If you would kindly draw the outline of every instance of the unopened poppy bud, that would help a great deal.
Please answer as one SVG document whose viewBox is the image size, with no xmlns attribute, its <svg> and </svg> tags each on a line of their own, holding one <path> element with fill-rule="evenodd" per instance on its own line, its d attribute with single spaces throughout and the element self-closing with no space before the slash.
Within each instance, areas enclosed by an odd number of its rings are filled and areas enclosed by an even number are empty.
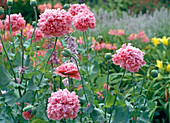
<svg viewBox="0 0 170 123">
<path fill-rule="evenodd" d="M 67 10 L 71 7 L 70 6 L 69 4 L 65 4 L 63 7 L 63 9 Z"/>
<path fill-rule="evenodd" d="M 28 111 L 34 107 L 31 105 L 29 105 L 25 107 L 24 106 L 23 111 Z"/>
<path fill-rule="evenodd" d="M 40 46 L 38 46 L 37 45 L 36 50 L 40 50 Z"/>
<path fill-rule="evenodd" d="M 156 78 L 158 75 L 158 71 L 156 70 L 152 70 L 151 72 L 151 76 L 154 78 Z"/>
<path fill-rule="evenodd" d="M 33 27 L 37 26 L 36 23 L 36 21 L 33 21 L 32 24 Z"/>
<path fill-rule="evenodd" d="M 65 57 L 70 57 L 71 56 L 71 52 L 70 49 L 64 48 L 66 49 L 63 49 L 62 55 Z"/>
<path fill-rule="evenodd" d="M 112 54 L 110 53 L 106 53 L 105 55 L 105 59 L 108 60 L 110 60 L 112 58 Z"/>
<path fill-rule="evenodd" d="M 18 32 L 15 36 L 19 38 L 21 38 L 21 34 L 19 33 Z"/>
<path fill-rule="evenodd" d="M 90 46 L 89 51 L 92 51 L 92 48 Z"/>
<path fill-rule="evenodd" d="M 71 56 L 66 53 L 67 52 L 62 51 L 61 54 L 65 57 L 69 57 Z"/>
<path fill-rule="evenodd" d="M 23 113 L 22 114 L 23 118 L 27 120 L 31 120 L 33 118 L 37 111 L 37 109 L 31 105 L 26 106 L 23 110 Z"/>
<path fill-rule="evenodd" d="M 103 36 L 99 35 L 97 38 L 97 41 L 100 43 L 104 42 L 103 41 Z"/>
<path fill-rule="evenodd" d="M 3 15 L 4 14 L 4 10 L 1 6 L 0 8 L 0 15 Z"/>
<path fill-rule="evenodd" d="M 13 4 L 13 0 L 7 0 L 7 6 L 12 6 Z"/>
<path fill-rule="evenodd" d="M 37 1 L 35 0 L 30 0 L 30 5 L 33 6 L 37 6 Z"/>
</svg>

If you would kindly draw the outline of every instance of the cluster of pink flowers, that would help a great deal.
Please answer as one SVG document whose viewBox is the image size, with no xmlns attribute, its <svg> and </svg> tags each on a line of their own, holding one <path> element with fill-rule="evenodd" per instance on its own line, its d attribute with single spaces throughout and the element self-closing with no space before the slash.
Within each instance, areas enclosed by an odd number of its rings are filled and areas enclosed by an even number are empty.
<svg viewBox="0 0 170 123">
<path fill-rule="evenodd" d="M 42 14 L 44 12 L 45 10 L 46 9 L 52 9 L 52 5 L 48 3 L 47 4 L 45 3 L 43 4 L 38 5 L 38 8 Z"/>
<path fill-rule="evenodd" d="M 1 20 L 0 21 L 0 29 L 1 31 L 4 27 L 4 26 Z"/>
<path fill-rule="evenodd" d="M 33 36 L 33 41 L 36 39 L 36 41 L 40 41 L 44 36 L 44 34 L 37 28 L 36 27 L 35 32 Z M 27 34 L 27 38 L 30 39 L 31 39 L 31 37 L 33 33 L 33 30 L 35 29 L 32 29 L 28 30 Z M 34 38 L 35 35 L 35 39 Z"/>
<path fill-rule="evenodd" d="M 117 36 L 121 36 L 124 35 L 124 30 L 120 29 L 117 30 L 113 29 L 114 30 L 110 30 L 108 34 Z"/>
<path fill-rule="evenodd" d="M 95 28 L 96 24 L 95 18 L 93 13 L 90 11 L 89 7 L 88 7 L 84 4 L 72 4 L 69 10 L 68 11 L 73 17 L 74 15 L 73 24 L 74 28 L 82 32 L 87 31 L 88 28 L 93 29 Z"/>
<path fill-rule="evenodd" d="M 78 97 L 79 96 L 75 95 L 75 92 L 71 92 L 71 94 L 67 89 L 61 90 L 60 88 L 60 90 L 54 93 L 52 93 L 52 94 L 48 101 L 47 114 L 49 119 L 56 120 L 61 120 L 63 118 L 68 119 L 72 119 L 77 117 L 77 113 L 79 112 L 80 106 L 79 102 Z"/>
<path fill-rule="evenodd" d="M 149 39 L 146 35 L 144 31 L 139 31 L 138 34 L 133 33 L 126 39 L 133 40 L 138 39 L 142 39 L 142 42 L 149 42 Z"/>
<path fill-rule="evenodd" d="M 116 46 L 114 42 L 114 44 L 106 43 L 100 43 L 102 44 L 98 43 L 96 44 L 94 49 L 97 51 L 99 51 L 105 48 L 106 49 L 110 50 L 114 50 L 118 48 Z"/>
<path fill-rule="evenodd" d="M 69 9 L 68 12 L 73 16 L 78 15 L 78 14 L 83 12 L 83 11 L 87 9 L 88 10 L 90 10 L 90 8 L 85 5 L 87 4 L 71 4 Z"/>
<path fill-rule="evenodd" d="M 76 29 L 82 32 L 87 31 L 88 28 L 93 29 L 95 28 L 96 24 L 95 18 L 93 13 L 90 11 L 86 9 L 87 10 L 85 10 L 81 13 L 80 13 L 74 17 L 73 26 L 74 24 L 75 29 Z"/>
<path fill-rule="evenodd" d="M 69 77 L 75 79 L 80 80 L 81 78 L 76 65 L 75 63 L 65 63 L 56 68 L 55 69 L 54 73 L 59 75 L 63 77 L 68 77 L 69 74 Z"/>
<path fill-rule="evenodd" d="M 18 14 L 11 14 L 10 17 L 11 27 L 12 31 L 17 31 L 21 29 L 24 29 L 25 27 L 26 22 L 20 13 Z M 7 14 L 5 22 L 5 29 L 8 31 L 10 31 L 9 22 L 9 17 Z"/>
<path fill-rule="evenodd" d="M 139 31 L 138 34 L 133 33 L 131 34 L 130 35 L 127 39 L 131 40 L 140 39 L 143 41 L 141 42 L 149 42 L 149 39 L 146 35 L 144 31 Z"/>
<path fill-rule="evenodd" d="M 72 18 L 71 14 L 70 14 L 64 10 L 62 9 L 63 10 L 57 9 L 58 10 L 52 9 L 54 10 L 46 9 L 44 13 L 40 15 L 39 24 L 38 22 L 39 28 L 42 32 L 43 32 L 44 36 L 49 37 L 49 36 L 53 36 L 57 37 L 62 36 L 68 33 L 69 33 L 69 32 L 71 28 Z"/>
<path fill-rule="evenodd" d="M 122 48 L 121 48 L 115 52 L 118 54 L 114 54 L 112 59 L 114 64 L 119 65 L 124 69 L 125 69 L 133 73 L 138 71 L 141 65 L 142 66 L 147 63 L 144 60 L 144 55 L 146 54 L 139 49 L 131 46 L 130 42 L 126 47 L 126 44 L 124 44 L 123 43 Z"/>
</svg>

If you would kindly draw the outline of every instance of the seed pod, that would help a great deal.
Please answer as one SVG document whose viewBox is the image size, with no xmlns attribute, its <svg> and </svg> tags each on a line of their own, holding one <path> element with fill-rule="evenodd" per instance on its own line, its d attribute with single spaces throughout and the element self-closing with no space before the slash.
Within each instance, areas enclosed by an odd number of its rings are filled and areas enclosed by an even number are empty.
<svg viewBox="0 0 170 123">
<path fill-rule="evenodd" d="M 152 70 L 151 72 L 151 76 L 154 78 L 156 78 L 158 75 L 158 71 L 156 70 Z"/>
<path fill-rule="evenodd" d="M 105 59 L 108 60 L 110 60 L 112 58 L 112 54 L 110 53 L 106 53 L 105 55 Z"/>
<path fill-rule="evenodd" d="M 31 105 L 28 106 L 24 107 L 23 111 L 28 111 L 34 107 Z"/>
<path fill-rule="evenodd" d="M 7 6 L 12 6 L 13 4 L 13 0 L 7 0 Z"/>
<path fill-rule="evenodd" d="M 33 6 L 37 6 L 37 1 L 35 0 L 30 0 L 30 5 Z"/>
</svg>

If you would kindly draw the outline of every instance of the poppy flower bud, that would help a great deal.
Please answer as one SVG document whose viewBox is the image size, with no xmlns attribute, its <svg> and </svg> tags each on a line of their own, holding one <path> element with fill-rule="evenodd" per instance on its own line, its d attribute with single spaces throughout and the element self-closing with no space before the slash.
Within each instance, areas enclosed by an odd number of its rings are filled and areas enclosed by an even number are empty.
<svg viewBox="0 0 170 123">
<path fill-rule="evenodd" d="M 7 6 L 12 6 L 13 4 L 13 0 L 7 0 Z"/>
<path fill-rule="evenodd" d="M 69 4 L 65 4 L 63 7 L 63 9 L 67 10 L 71 7 L 70 6 Z"/>
<path fill-rule="evenodd" d="M 26 106 L 23 110 L 23 113 L 22 114 L 23 118 L 27 120 L 31 120 L 33 118 L 37 111 L 37 109 L 31 105 Z"/>
<path fill-rule="evenodd" d="M 151 72 L 151 76 L 154 78 L 156 78 L 158 75 L 158 71 L 156 70 L 152 70 Z"/>
<path fill-rule="evenodd" d="M 36 26 L 37 28 L 36 21 L 34 21 L 33 20 L 32 25 L 34 28 Z"/>
<path fill-rule="evenodd" d="M 99 35 L 97 38 L 97 41 L 101 44 L 103 41 L 103 36 Z"/>
<path fill-rule="evenodd" d="M 106 53 L 105 55 L 105 59 L 108 60 L 110 60 L 112 58 L 112 54 L 110 53 Z"/>
<path fill-rule="evenodd" d="M 37 6 L 37 1 L 35 0 L 30 0 L 30 5 L 33 6 Z"/>
<path fill-rule="evenodd" d="M 65 48 L 62 52 L 62 55 L 65 57 L 70 57 L 71 56 L 71 52 L 70 49 Z"/>
<path fill-rule="evenodd" d="M 37 45 L 36 50 L 40 50 L 40 46 L 38 46 Z"/>
</svg>

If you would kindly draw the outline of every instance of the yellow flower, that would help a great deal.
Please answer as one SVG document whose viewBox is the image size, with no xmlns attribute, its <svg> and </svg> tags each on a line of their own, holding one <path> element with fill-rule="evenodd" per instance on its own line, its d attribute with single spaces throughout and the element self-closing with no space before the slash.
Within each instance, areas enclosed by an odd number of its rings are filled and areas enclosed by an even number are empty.
<svg viewBox="0 0 170 123">
<path fill-rule="evenodd" d="M 170 38 L 170 37 L 168 38 L 167 39 L 164 35 L 161 40 L 160 38 L 160 40 L 164 45 L 168 46 L 168 41 Z"/>
<path fill-rule="evenodd" d="M 160 38 L 153 37 L 155 38 L 151 38 L 152 41 L 155 46 L 156 46 L 161 43 L 160 40 Z"/>
<path fill-rule="evenodd" d="M 162 70 L 163 68 L 163 62 L 158 60 L 156 60 L 157 64 L 156 66 L 160 69 Z"/>
<path fill-rule="evenodd" d="M 167 72 L 168 71 L 170 70 L 170 65 L 169 62 L 166 68 Z"/>
</svg>

